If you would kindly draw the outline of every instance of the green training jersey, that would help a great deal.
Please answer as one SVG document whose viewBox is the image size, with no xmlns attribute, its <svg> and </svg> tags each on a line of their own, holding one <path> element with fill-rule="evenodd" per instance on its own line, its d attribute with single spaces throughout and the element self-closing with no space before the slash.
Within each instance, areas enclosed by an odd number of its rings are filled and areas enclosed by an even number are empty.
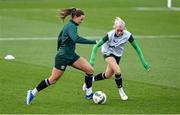
<svg viewBox="0 0 180 115">
<path fill-rule="evenodd" d="M 57 45 L 58 55 L 60 55 L 64 57 L 69 59 L 73 58 L 74 54 L 75 56 L 76 43 L 87 44 L 96 44 L 96 41 L 94 40 L 89 40 L 79 36 L 77 32 L 77 26 L 79 25 L 72 20 L 70 20 L 63 28 L 60 33 L 58 37 L 58 43 Z"/>
</svg>

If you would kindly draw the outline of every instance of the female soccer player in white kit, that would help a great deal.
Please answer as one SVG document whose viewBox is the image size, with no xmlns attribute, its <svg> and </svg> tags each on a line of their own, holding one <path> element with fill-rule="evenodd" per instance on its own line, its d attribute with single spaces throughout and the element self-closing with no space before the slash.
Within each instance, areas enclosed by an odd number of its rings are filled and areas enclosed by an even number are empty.
<svg viewBox="0 0 180 115">
<path fill-rule="evenodd" d="M 107 66 L 105 71 L 101 73 L 100 73 L 93 77 L 93 81 L 103 80 L 106 79 L 111 78 L 114 73 L 115 75 L 115 81 L 117 85 L 120 96 L 122 100 L 127 100 L 128 98 L 123 89 L 122 81 L 121 70 L 119 64 L 121 57 L 123 54 L 124 49 L 124 45 L 129 41 L 136 51 L 145 69 L 148 70 L 150 69 L 150 65 L 147 63 L 139 46 L 135 40 L 130 32 L 126 29 L 125 24 L 125 23 L 121 18 L 117 17 L 114 22 L 113 30 L 109 31 L 106 36 L 99 40 L 99 41 L 93 48 L 90 60 L 90 64 L 93 65 L 95 64 L 95 60 L 98 47 L 102 46 L 101 49 L 104 56 L 105 61 L 107 62 Z M 83 86 L 83 90 L 86 90 L 86 86 L 85 83 Z"/>
</svg>

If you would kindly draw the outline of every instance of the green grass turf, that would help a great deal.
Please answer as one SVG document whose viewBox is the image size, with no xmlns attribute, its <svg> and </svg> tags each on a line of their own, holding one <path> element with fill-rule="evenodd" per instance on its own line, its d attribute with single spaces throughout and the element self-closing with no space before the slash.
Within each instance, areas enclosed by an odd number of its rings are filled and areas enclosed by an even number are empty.
<svg viewBox="0 0 180 115">
<path fill-rule="evenodd" d="M 1 60 L 1 65 L 4 65 L 0 69 L 6 73 L 1 74 L 1 97 L 0 99 L 1 103 L 0 107 L 1 109 L 1 113 L 178 113 L 179 111 L 178 107 L 179 103 L 177 100 L 180 94 L 179 89 L 165 86 L 148 84 L 146 83 L 127 80 L 124 81 L 126 91 L 129 96 L 129 101 L 126 102 L 120 101 L 113 79 L 97 83 L 94 83 L 94 90 L 101 90 L 106 92 L 108 98 L 106 104 L 102 105 L 97 105 L 91 102 L 84 99 L 84 93 L 80 90 L 83 79 L 83 75 L 79 72 L 72 70 L 68 71 L 64 76 L 56 85 L 50 87 L 39 94 L 35 99 L 30 106 L 26 106 L 25 103 L 26 90 L 31 86 L 33 86 L 43 78 L 49 73 L 50 68 L 36 65 L 17 62 L 9 62 Z M 71 81 L 71 83 L 67 82 Z"/>
<path fill-rule="evenodd" d="M 79 0 L 55 0 L 51 1 L 45 0 L 33 0 L 29 1 L 17 0 L 0 0 L 0 103 L 0 113 L 78 113 L 102 113 L 127 113 L 147 113 L 151 114 L 158 113 L 162 114 L 165 113 L 180 113 L 180 80 L 179 76 L 180 68 L 179 37 L 180 23 L 180 11 L 174 11 L 166 9 L 166 1 L 162 0 L 138 0 L 134 1 L 130 0 L 115 0 L 111 1 L 105 0 L 89 0 L 85 1 Z M 59 80 L 57 84 L 48 88 L 40 93 L 38 95 L 28 108 L 25 104 L 26 90 L 34 87 L 43 79 L 48 77 L 54 64 L 54 56 L 56 52 L 56 40 L 42 40 L 45 38 L 56 37 L 63 25 L 56 16 L 57 8 L 72 7 L 72 6 L 79 7 L 85 10 L 86 14 L 86 20 L 79 28 L 80 35 L 85 36 L 89 36 L 93 38 L 99 38 L 112 28 L 113 20 L 115 16 L 120 16 L 125 20 L 129 31 L 131 31 L 135 37 L 139 35 L 167 35 L 167 37 L 150 39 L 142 39 L 136 38 L 141 47 L 145 56 L 152 66 L 151 72 L 146 72 L 142 66 L 134 50 L 129 43 L 125 46 L 125 51 L 120 64 L 124 81 L 124 88 L 130 99 L 126 102 L 120 100 L 113 78 L 109 80 L 98 82 L 93 84 L 94 91 L 101 90 L 107 94 L 107 103 L 104 105 L 97 105 L 84 99 L 84 92 L 80 90 L 84 80 L 83 73 L 72 68 L 68 68 L 63 77 Z M 91 45 L 77 45 L 77 53 L 88 59 L 89 58 L 92 47 Z M 98 73 L 104 71 L 106 65 L 99 50 L 96 62 L 95 73 Z M 150 7 L 155 8 L 159 7 L 165 9 L 154 11 L 140 11 L 136 10 L 136 7 Z M 8 61 L 3 59 L 6 54 L 11 54 L 15 56 L 16 60 Z M 16 39 L 33 38 L 40 38 L 40 40 L 1 40 L 12 38 Z M 177 37 L 172 38 L 168 38 L 168 35 L 177 35 Z M 172 1 L 178 6 L 179 1 L 177 0 Z"/>
</svg>

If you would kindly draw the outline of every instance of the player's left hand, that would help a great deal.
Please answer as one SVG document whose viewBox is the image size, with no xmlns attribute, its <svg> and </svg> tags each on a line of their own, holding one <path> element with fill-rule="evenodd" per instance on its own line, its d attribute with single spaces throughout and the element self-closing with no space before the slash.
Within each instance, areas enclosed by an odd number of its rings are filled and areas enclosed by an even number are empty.
<svg viewBox="0 0 180 115">
<path fill-rule="evenodd" d="M 150 70 L 151 66 L 149 63 L 145 62 L 144 64 L 144 68 L 148 71 Z"/>
<path fill-rule="evenodd" d="M 98 40 L 96 40 L 96 45 L 98 42 Z"/>
</svg>

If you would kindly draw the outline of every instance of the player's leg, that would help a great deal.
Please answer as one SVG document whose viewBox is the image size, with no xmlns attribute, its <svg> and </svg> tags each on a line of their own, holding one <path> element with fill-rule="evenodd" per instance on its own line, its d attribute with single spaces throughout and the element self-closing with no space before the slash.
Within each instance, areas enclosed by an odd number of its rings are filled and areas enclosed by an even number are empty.
<svg viewBox="0 0 180 115">
<path fill-rule="evenodd" d="M 108 63 L 105 71 L 105 72 L 100 73 L 94 76 L 93 78 L 93 82 L 96 81 L 103 80 L 109 78 L 113 75 L 114 71 L 113 70 L 109 65 Z M 105 59 L 112 56 L 110 55 L 106 56 L 108 55 L 104 55 L 104 59 L 107 60 Z"/>
<path fill-rule="evenodd" d="M 106 79 L 111 78 L 111 77 L 114 73 L 113 69 L 111 68 L 109 64 L 108 63 L 105 71 L 105 72 L 100 73 L 93 77 L 93 81 L 97 81 Z"/>
<path fill-rule="evenodd" d="M 36 87 L 32 90 L 28 90 L 26 100 L 27 105 L 29 105 L 32 100 L 37 94 L 39 92 L 47 87 L 52 84 L 56 83 L 58 79 L 62 76 L 67 66 L 68 60 L 64 59 L 63 58 L 58 56 L 59 55 L 56 55 L 55 60 L 55 66 L 52 70 L 51 76 L 47 79 L 42 80 L 37 86 L 38 87 Z"/>
<path fill-rule="evenodd" d="M 42 80 L 37 86 L 38 87 L 36 87 L 32 90 L 28 90 L 26 100 L 26 104 L 29 105 L 32 100 L 37 94 L 39 92 L 52 84 L 56 83 L 59 78 L 63 75 L 64 71 L 57 69 L 55 67 L 52 69 L 52 73 L 51 76 L 47 79 Z"/>
<path fill-rule="evenodd" d="M 113 74 L 115 72 L 113 70 L 109 65 L 108 63 L 105 71 L 106 72 L 102 72 L 94 76 L 92 79 L 93 82 L 106 79 L 110 78 Z M 82 90 L 85 91 L 86 89 L 86 84 L 84 83 L 82 87 Z M 104 56 L 105 60 L 107 57 L 110 57 L 105 55 Z"/>
<path fill-rule="evenodd" d="M 107 57 L 105 60 L 107 63 L 109 67 L 109 69 L 113 71 L 115 75 L 121 74 L 120 68 L 116 61 L 116 59 L 114 57 L 110 56 L 111 57 Z M 108 74 L 108 73 L 107 72 L 107 74 Z"/>
<path fill-rule="evenodd" d="M 127 100 L 128 98 L 123 89 L 122 81 L 121 70 L 119 64 L 118 66 L 120 59 L 120 58 L 113 56 L 115 57 L 110 57 L 106 58 L 106 62 L 109 64 L 110 68 L 114 71 L 115 75 L 115 81 L 118 88 L 118 90 L 122 100 Z"/>
<path fill-rule="evenodd" d="M 112 67 L 111 69 L 109 65 L 108 64 L 105 72 L 102 72 L 96 75 L 92 78 L 92 82 L 98 81 L 110 78 L 112 76 L 114 72 L 113 73 Z M 82 87 L 82 90 L 85 91 L 86 91 L 86 84 L 84 83 Z"/>
<path fill-rule="evenodd" d="M 102 73 L 97 74 L 94 78 L 93 81 L 97 81 L 106 79 L 111 77 L 114 73 L 114 71 L 118 71 L 118 67 L 117 70 L 115 70 L 111 67 L 109 63 L 113 62 L 115 66 L 119 66 L 115 63 L 117 61 L 114 59 L 114 55 L 110 54 L 111 55 L 104 55 L 104 58 L 107 63 L 106 71 Z"/>
<path fill-rule="evenodd" d="M 73 63 L 72 66 L 75 68 L 85 72 L 86 73 L 85 77 L 86 89 L 86 97 L 87 99 L 91 99 L 93 94 L 92 89 L 92 78 L 94 70 L 93 68 L 88 62 L 85 58 L 81 57 Z"/>
<path fill-rule="evenodd" d="M 51 76 L 47 79 L 42 80 L 37 86 L 38 87 L 36 87 L 32 90 L 28 90 L 26 100 L 27 105 L 29 105 L 32 100 L 37 94 L 39 92 L 52 84 L 56 83 L 59 78 L 63 75 L 64 71 L 57 69 L 55 67 L 52 69 L 52 73 Z"/>
</svg>

